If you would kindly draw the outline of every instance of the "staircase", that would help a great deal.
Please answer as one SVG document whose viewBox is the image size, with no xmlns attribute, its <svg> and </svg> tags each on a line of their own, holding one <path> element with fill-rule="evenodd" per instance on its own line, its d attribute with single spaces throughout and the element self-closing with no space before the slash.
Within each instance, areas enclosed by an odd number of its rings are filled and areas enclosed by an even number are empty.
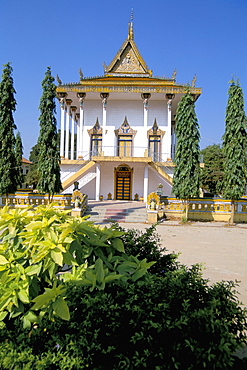
<svg viewBox="0 0 247 370">
<path fill-rule="evenodd" d="M 98 202 L 92 205 L 89 204 L 84 216 L 90 216 L 89 220 L 98 223 L 102 223 L 106 222 L 107 223 L 112 222 L 123 223 L 121 222 L 130 223 L 145 223 L 147 219 L 147 214 L 146 207 L 144 203 L 136 202 L 122 202 L 124 203 L 119 202 L 109 201 L 110 202 L 105 202 L 102 205 Z"/>
<path fill-rule="evenodd" d="M 78 181 L 79 183 L 78 187 L 79 189 L 86 185 L 89 182 L 96 177 L 96 173 L 94 172 L 89 172 Z M 74 188 L 74 184 L 70 185 L 67 189 L 66 187 L 66 191 L 63 191 L 67 193 L 72 193 Z"/>
<path fill-rule="evenodd" d="M 72 186 L 73 186 L 74 182 L 79 180 L 85 172 L 92 168 L 95 164 L 95 162 L 93 161 L 89 161 L 81 167 L 76 173 L 74 173 L 68 178 L 62 182 L 63 192 L 64 193 L 65 191 L 68 192 L 68 188 Z"/>
<path fill-rule="evenodd" d="M 166 179 L 169 184 L 172 185 L 173 181 L 173 173 L 172 169 L 169 169 L 169 172 L 167 166 L 160 165 L 159 163 L 154 162 L 150 162 L 149 165 L 155 170 L 165 179 Z"/>
</svg>

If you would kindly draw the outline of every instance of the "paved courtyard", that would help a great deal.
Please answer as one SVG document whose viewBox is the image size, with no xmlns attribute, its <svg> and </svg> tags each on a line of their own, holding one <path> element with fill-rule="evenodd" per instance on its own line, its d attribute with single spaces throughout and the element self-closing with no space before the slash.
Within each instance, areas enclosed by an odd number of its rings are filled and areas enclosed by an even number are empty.
<svg viewBox="0 0 247 370">
<path fill-rule="evenodd" d="M 213 282 L 224 280 L 239 280 L 238 292 L 240 293 L 239 298 L 242 303 L 247 307 L 247 225 L 243 224 L 239 224 L 234 226 L 230 226 L 225 223 L 213 222 L 204 223 L 200 222 L 195 222 L 183 225 L 176 221 L 163 221 L 165 222 L 157 226 L 157 231 L 162 240 L 162 246 L 166 247 L 169 252 L 181 253 L 179 257 L 179 261 L 189 266 L 195 263 L 203 263 L 203 276 Z M 137 228 L 143 230 L 150 226 L 146 224 L 133 223 L 133 224 L 122 223 L 123 228 Z"/>
</svg>

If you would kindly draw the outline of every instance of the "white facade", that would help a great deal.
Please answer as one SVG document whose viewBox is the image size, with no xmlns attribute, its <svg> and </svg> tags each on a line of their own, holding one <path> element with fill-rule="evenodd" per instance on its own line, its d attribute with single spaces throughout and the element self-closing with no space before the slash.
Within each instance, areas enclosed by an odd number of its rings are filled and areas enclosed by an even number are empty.
<svg viewBox="0 0 247 370">
<path fill-rule="evenodd" d="M 79 187 L 83 193 L 88 194 L 89 199 L 99 199 L 100 195 L 105 199 L 146 199 L 149 193 L 157 190 L 158 184 L 162 183 L 164 195 L 170 195 L 172 186 L 172 162 L 175 152 L 175 118 L 177 105 L 186 89 L 186 85 L 176 84 L 176 74 L 171 78 L 152 77 L 152 73 L 145 64 L 133 40 L 133 25 L 130 23 L 128 37 L 123 44 L 121 49 L 108 67 L 105 66 L 105 73 L 103 77 L 85 78 L 80 74 L 80 81 L 76 84 L 61 84 L 56 88 L 61 108 L 61 141 L 60 145 L 61 167 L 61 174 L 64 192 L 72 192 L 74 180 L 79 182 Z M 201 93 L 201 89 L 192 86 L 191 90 L 196 99 Z"/>
</svg>

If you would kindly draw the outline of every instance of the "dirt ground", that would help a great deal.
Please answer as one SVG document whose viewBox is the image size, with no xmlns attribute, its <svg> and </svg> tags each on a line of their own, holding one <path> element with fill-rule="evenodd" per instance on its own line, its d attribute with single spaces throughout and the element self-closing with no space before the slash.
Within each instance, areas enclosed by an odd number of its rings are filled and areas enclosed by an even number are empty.
<svg viewBox="0 0 247 370">
<path fill-rule="evenodd" d="M 211 283 L 223 280 L 229 281 L 230 280 L 240 282 L 236 290 L 240 293 L 239 298 L 245 307 L 247 307 L 247 225 L 243 224 L 238 224 L 234 226 L 230 226 L 224 223 L 212 222 L 205 223 L 199 222 L 190 223 L 182 225 L 177 221 L 163 221 L 165 222 L 157 226 L 157 233 L 161 236 L 162 244 L 169 252 L 181 253 L 178 258 L 180 262 L 189 266 L 196 263 L 203 263 L 203 276 L 209 279 Z M 130 224 L 124 223 L 120 225 L 126 228 L 134 228 L 144 230 L 150 225 L 140 224 Z"/>
</svg>

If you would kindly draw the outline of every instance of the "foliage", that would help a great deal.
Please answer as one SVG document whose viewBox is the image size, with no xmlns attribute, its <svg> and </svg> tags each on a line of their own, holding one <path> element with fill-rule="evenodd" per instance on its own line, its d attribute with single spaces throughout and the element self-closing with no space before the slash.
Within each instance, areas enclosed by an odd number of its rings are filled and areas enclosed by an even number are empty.
<svg viewBox="0 0 247 370">
<path fill-rule="evenodd" d="M 239 199 L 245 192 L 247 179 L 246 164 L 246 159 L 247 151 L 246 153 L 247 143 L 246 131 L 247 125 L 246 116 L 244 110 L 244 101 L 242 88 L 240 86 L 238 81 L 236 82 L 232 80 L 228 91 L 228 100 L 226 109 L 225 130 L 223 138 L 224 167 L 224 172 L 225 174 L 223 184 L 223 194 L 225 198 L 233 200 Z"/>
<path fill-rule="evenodd" d="M 36 189 L 38 182 L 39 178 L 38 167 L 39 149 L 39 144 L 37 143 L 32 147 L 30 152 L 29 159 L 32 163 L 30 170 L 26 176 L 25 180 L 28 186 L 32 186 L 33 189 Z"/>
<path fill-rule="evenodd" d="M 224 173 L 223 168 L 224 157 L 222 149 L 220 145 L 215 144 L 207 147 L 202 150 L 201 153 L 203 156 L 204 167 L 201 173 L 201 180 L 202 188 L 213 194 L 222 194 L 222 185 Z"/>
<path fill-rule="evenodd" d="M 176 145 L 175 166 L 173 181 L 173 189 L 172 191 L 177 198 L 184 200 L 188 200 L 189 198 L 199 196 L 200 176 L 200 157 L 199 142 L 200 136 L 198 123 L 195 111 L 195 106 L 194 99 L 191 93 L 188 90 L 179 103 L 176 114 L 176 135 L 177 141 Z"/>
<path fill-rule="evenodd" d="M 150 267 L 149 272 L 163 276 L 165 270 L 174 270 L 179 267 L 176 261 L 178 255 L 172 253 L 167 255 L 167 249 L 161 246 L 160 237 L 156 231 L 156 224 L 154 224 L 150 227 L 146 228 L 144 232 L 138 229 L 125 229 L 116 223 L 112 225 L 118 230 L 123 232 L 120 238 L 123 242 L 125 249 L 125 254 L 137 256 L 141 259 L 147 259 L 148 262 L 153 261 L 157 262 L 152 266 Z"/>
<path fill-rule="evenodd" d="M 0 364 L 5 362 L 10 363 L 22 358 L 22 362 L 34 359 L 32 369 L 46 369 L 45 360 L 54 369 L 142 369 L 230 369 L 234 364 L 233 352 L 244 339 L 246 327 L 246 312 L 239 307 L 234 290 L 234 282 L 222 282 L 209 286 L 207 280 L 202 279 L 199 267 L 195 265 L 188 269 L 182 265 L 179 270 L 167 271 L 162 277 L 146 273 L 145 278 L 135 282 L 131 281 L 116 280 L 109 284 L 104 291 L 100 290 L 89 291 L 88 287 L 69 284 L 67 291 L 67 300 L 71 315 L 70 322 L 58 319 L 54 322 L 45 319 L 30 330 L 23 329 L 17 318 L 16 325 L 10 330 L 0 329 L 0 340 L 7 343 L 7 351 L 0 351 Z M 61 357 L 61 364 L 56 360 Z M 43 367 L 37 365 L 43 362 Z"/>
<path fill-rule="evenodd" d="M 23 147 L 20 132 L 18 131 L 16 135 L 15 149 L 16 161 L 16 175 L 17 185 L 20 189 L 21 188 L 24 181 L 24 177 L 22 169 L 22 165 Z"/>
<path fill-rule="evenodd" d="M 54 79 L 51 74 L 51 69 L 48 67 L 43 81 L 42 82 L 43 93 L 41 98 L 39 107 L 40 111 L 40 115 L 39 119 L 40 123 L 40 131 L 38 140 L 39 148 L 38 169 L 39 177 L 37 187 L 40 192 L 45 192 L 52 196 L 54 193 L 59 192 L 62 188 L 60 177 L 60 169 L 59 165 L 60 159 L 59 153 L 57 149 L 57 133 L 55 113 L 56 113 L 56 105 L 55 101 L 56 93 L 56 87 L 54 83 Z"/>
<path fill-rule="evenodd" d="M 37 322 L 47 313 L 51 319 L 55 314 L 65 320 L 69 319 L 70 315 L 66 300 L 66 281 L 72 281 L 76 284 L 89 286 L 91 291 L 95 289 L 103 290 L 109 282 L 119 279 L 136 281 L 144 276 L 154 262 L 149 262 L 145 259 L 141 260 L 134 256 L 127 256 L 124 252 L 124 247 L 120 237 L 123 233 L 113 228 L 106 229 L 95 226 L 90 222 L 82 218 L 74 218 L 66 214 L 69 212 L 56 210 L 51 207 L 40 206 L 34 210 L 28 209 L 10 209 L 6 207 L 0 210 L 0 230 L 1 234 L 0 249 L 0 319 L 10 324 L 13 318 L 20 316 L 25 327 L 30 327 L 32 322 Z"/>
<path fill-rule="evenodd" d="M 16 168 L 15 143 L 14 129 L 16 129 L 16 126 L 14 122 L 13 113 L 16 108 L 16 101 L 14 97 L 15 91 L 13 85 L 12 68 L 9 62 L 4 67 L 2 76 L 2 80 L 0 84 L 0 195 L 13 193 L 17 190 L 18 181 L 16 178 Z"/>
</svg>

